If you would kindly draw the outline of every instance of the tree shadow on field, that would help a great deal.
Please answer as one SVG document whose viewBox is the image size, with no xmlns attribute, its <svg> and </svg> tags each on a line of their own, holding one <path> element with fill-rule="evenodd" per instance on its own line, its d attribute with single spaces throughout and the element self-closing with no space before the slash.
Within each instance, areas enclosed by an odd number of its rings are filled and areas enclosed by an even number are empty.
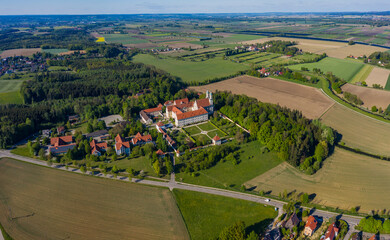
<svg viewBox="0 0 390 240">
<path fill-rule="evenodd" d="M 259 222 L 249 226 L 246 229 L 246 233 L 248 234 L 253 231 L 257 234 L 264 233 L 264 232 L 269 225 L 273 222 L 273 219 L 268 218 L 270 219 L 265 219 Z"/>
</svg>

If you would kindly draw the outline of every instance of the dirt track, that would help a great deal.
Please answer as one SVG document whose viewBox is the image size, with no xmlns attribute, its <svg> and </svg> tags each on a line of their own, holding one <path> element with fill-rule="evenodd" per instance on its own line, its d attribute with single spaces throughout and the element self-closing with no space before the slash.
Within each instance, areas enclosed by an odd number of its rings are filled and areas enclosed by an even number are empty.
<svg viewBox="0 0 390 240">
<path fill-rule="evenodd" d="M 300 110 L 307 117 L 313 119 L 319 118 L 325 111 L 333 105 L 333 101 L 324 95 L 319 89 L 285 81 L 271 78 L 258 78 L 244 75 L 246 76 L 241 76 L 227 80 L 203 86 L 195 87 L 190 88 L 198 91 L 205 92 L 206 90 L 213 91 L 219 90 L 222 91 L 230 91 L 235 94 L 244 94 L 251 97 L 254 97 L 261 101 L 276 104 L 290 108 Z"/>
</svg>

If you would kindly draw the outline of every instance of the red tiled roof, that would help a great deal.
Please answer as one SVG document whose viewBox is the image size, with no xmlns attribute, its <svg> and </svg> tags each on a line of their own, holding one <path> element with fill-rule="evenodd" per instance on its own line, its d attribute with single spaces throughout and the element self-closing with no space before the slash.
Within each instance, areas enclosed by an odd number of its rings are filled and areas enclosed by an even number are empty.
<svg viewBox="0 0 390 240">
<path fill-rule="evenodd" d="M 126 148 L 130 148 L 130 142 L 126 141 L 128 142 L 118 142 L 115 144 L 116 148 L 117 149 L 123 148 L 122 147 L 122 146 Z"/>
<path fill-rule="evenodd" d="M 377 240 L 377 235 L 376 234 L 371 237 L 370 238 L 369 240 Z"/>
<path fill-rule="evenodd" d="M 51 138 L 50 142 L 52 146 L 59 146 L 66 145 L 72 142 L 73 142 L 73 136 L 64 136 L 60 137 L 57 137 Z"/>
<path fill-rule="evenodd" d="M 152 141 L 152 138 L 150 134 L 148 135 L 143 136 L 138 132 L 134 138 L 132 140 L 133 144 L 137 144 L 139 142 L 148 142 Z"/>
<path fill-rule="evenodd" d="M 164 106 L 171 105 L 174 103 L 173 101 L 169 100 L 168 102 L 167 100 L 164 104 Z"/>
<path fill-rule="evenodd" d="M 159 127 L 163 126 L 165 125 L 161 122 L 158 122 L 157 125 Z"/>
<path fill-rule="evenodd" d="M 210 106 L 210 102 L 209 99 L 205 98 L 206 99 L 202 99 L 196 100 L 197 105 L 199 108 L 202 107 L 206 107 Z"/>
<path fill-rule="evenodd" d="M 317 223 L 318 223 L 314 216 L 309 216 L 309 218 L 308 218 L 306 223 L 305 228 L 307 227 L 311 229 L 313 232 L 317 227 Z"/>
<path fill-rule="evenodd" d="M 173 106 L 172 111 L 176 113 L 176 114 L 180 114 L 183 113 L 180 109 L 175 106 Z"/>
<path fill-rule="evenodd" d="M 156 150 L 156 154 L 162 156 L 160 155 L 165 155 L 165 154 L 160 148 L 157 152 Z"/>
<path fill-rule="evenodd" d="M 339 230 L 336 226 L 335 228 L 335 223 L 334 223 L 330 225 L 327 230 L 325 235 L 325 239 L 329 238 L 329 239 L 333 240 L 337 233 L 338 233 Z"/>
<path fill-rule="evenodd" d="M 124 142 L 124 138 L 118 134 L 115 138 L 115 142 L 118 143 Z"/>
<path fill-rule="evenodd" d="M 159 105 L 158 107 L 154 108 L 147 109 L 143 110 L 144 112 L 149 113 L 160 111 L 162 111 L 162 104 L 161 106 Z"/>
<path fill-rule="evenodd" d="M 195 102 L 187 102 L 189 103 L 185 103 L 177 105 L 175 106 L 180 109 L 189 108 L 193 107 L 194 103 Z"/>
<path fill-rule="evenodd" d="M 185 103 L 189 103 L 189 99 L 187 98 L 182 98 L 184 99 L 179 99 L 174 101 L 174 104 L 177 105 Z"/>
<path fill-rule="evenodd" d="M 180 120 L 194 117 L 206 114 L 208 114 L 208 113 L 202 106 L 200 109 L 193 111 L 183 113 L 179 114 L 177 114 L 177 119 Z"/>
<path fill-rule="evenodd" d="M 221 140 L 219 136 L 217 134 L 213 139 L 214 141 L 218 141 Z"/>
</svg>

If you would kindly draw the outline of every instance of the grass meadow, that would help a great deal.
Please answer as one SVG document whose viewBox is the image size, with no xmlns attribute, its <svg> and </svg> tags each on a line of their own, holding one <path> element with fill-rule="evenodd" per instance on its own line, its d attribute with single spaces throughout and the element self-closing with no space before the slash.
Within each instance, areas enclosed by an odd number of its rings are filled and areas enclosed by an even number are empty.
<svg viewBox="0 0 390 240">
<path fill-rule="evenodd" d="M 188 233 L 185 224 L 172 194 L 168 189 L 144 186 L 76 174 L 20 162 L 12 159 L 2 158 L 0 162 L 0 221 L 7 233 L 15 239 L 115 239 L 189 239 Z"/>
<path fill-rule="evenodd" d="M 390 162 L 372 158 L 341 149 L 336 148 L 333 154 L 325 160 L 323 167 L 315 175 L 307 175 L 301 172 L 287 163 L 283 163 L 267 172 L 252 179 L 246 183 L 247 187 L 256 187 L 256 190 L 271 191 L 271 195 L 277 195 L 286 191 L 295 195 L 295 196 L 302 192 L 310 194 L 315 194 L 314 203 L 324 206 L 349 210 L 353 207 L 360 206 L 360 212 L 366 214 L 371 210 L 379 210 L 388 209 L 388 205 L 390 198 L 390 184 L 384 184 L 390 181 Z"/>
<path fill-rule="evenodd" d="M 325 73 L 330 72 L 348 82 L 350 82 L 358 72 L 362 69 L 364 65 L 365 64 L 354 61 L 345 59 L 339 59 L 327 57 L 327 58 L 315 63 L 310 63 L 294 65 L 289 67 L 293 70 L 301 70 L 302 67 L 305 67 L 311 70 L 314 68 L 322 69 L 320 70 Z"/>
<path fill-rule="evenodd" d="M 10 92 L 0 93 L 0 104 L 23 104 L 23 100 L 21 96 L 19 91 L 14 91 L 16 92 Z M 0 82 L 1 84 L 1 80 Z"/>
<path fill-rule="evenodd" d="M 387 82 L 385 86 L 386 91 L 387 90 L 390 90 L 390 74 L 389 74 Z"/>
<path fill-rule="evenodd" d="M 266 226 L 270 224 L 277 215 L 277 212 L 271 207 L 267 207 L 257 203 L 220 196 L 183 190 L 174 189 L 173 193 L 187 226 L 191 239 L 216 239 L 224 228 L 230 226 L 238 221 L 243 221 L 246 225 L 249 231 L 263 232 Z"/>
<path fill-rule="evenodd" d="M 43 52 L 54 54 L 59 54 L 64 52 L 68 52 L 70 50 L 66 49 L 42 49 Z"/>
<path fill-rule="evenodd" d="M 132 35 L 128 34 L 103 34 L 103 36 L 106 42 L 111 43 L 130 44 L 146 43 L 150 41 L 144 39 L 136 38 Z"/>
<path fill-rule="evenodd" d="M 172 58 L 166 57 L 158 58 L 150 55 L 144 54 L 137 54 L 133 59 L 134 62 L 141 62 L 148 65 L 152 65 L 169 73 L 172 75 L 179 77 L 185 82 L 200 82 L 209 79 L 227 76 L 238 72 L 249 69 L 249 67 L 244 65 L 225 60 L 218 58 L 216 58 L 200 62 L 196 62 L 177 60 Z"/>
<path fill-rule="evenodd" d="M 190 174 L 184 173 L 180 173 L 176 174 L 176 180 L 182 181 L 193 184 L 215 187 L 222 188 L 226 188 L 234 190 L 239 190 L 242 184 L 251 179 L 279 165 L 282 161 L 273 152 L 263 153 L 261 152 L 263 147 L 259 142 L 256 141 L 241 145 L 240 153 L 236 158 L 241 162 L 234 166 L 232 162 L 220 162 L 211 168 L 206 170 L 198 171 L 199 175 L 193 178 Z"/>
<path fill-rule="evenodd" d="M 2 80 L 4 79 L 0 80 L 0 104 L 22 104 L 23 100 L 21 96 L 19 91 L 22 84 L 24 80 Z"/>
<path fill-rule="evenodd" d="M 389 146 L 390 138 L 390 124 L 385 122 L 374 119 L 343 106 L 335 104 L 321 117 L 320 121 L 338 131 L 338 133 L 342 135 L 341 141 L 345 143 L 347 146 L 359 149 L 366 152 L 381 155 L 390 156 L 390 150 Z"/>
<path fill-rule="evenodd" d="M 374 66 L 370 65 L 364 65 L 364 66 L 353 78 L 350 83 L 354 83 L 361 82 L 365 81 L 370 74 L 374 68 Z"/>
</svg>

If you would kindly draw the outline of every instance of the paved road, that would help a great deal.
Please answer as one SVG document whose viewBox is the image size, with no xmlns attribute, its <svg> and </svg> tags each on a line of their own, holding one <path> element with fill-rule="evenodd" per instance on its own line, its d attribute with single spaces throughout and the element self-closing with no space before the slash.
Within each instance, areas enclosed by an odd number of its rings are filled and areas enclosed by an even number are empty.
<svg viewBox="0 0 390 240">
<path fill-rule="evenodd" d="M 196 185 L 179 182 L 176 182 L 174 173 L 173 172 L 169 181 L 169 182 L 156 181 L 141 179 L 132 178 L 131 181 L 138 184 L 142 184 L 155 186 L 166 187 L 171 190 L 175 188 L 178 189 L 200 192 L 217 195 L 250 201 L 282 209 L 282 208 L 285 203 L 286 202 L 275 200 L 266 201 L 267 198 L 255 195 L 227 190 L 215 188 Z M 357 225 L 362 217 L 360 217 L 345 215 L 340 216 L 339 214 L 331 212 L 319 210 L 314 210 L 313 214 L 326 219 L 337 216 L 341 219 L 346 221 L 352 229 Z M 47 166 L 46 162 L 41 160 L 25 157 L 17 155 L 11 153 L 7 150 L 0 150 L 0 157 L 6 157 L 13 158 L 18 160 L 43 166 Z M 64 165 L 54 165 L 54 163 L 51 167 L 56 169 L 84 174 L 89 175 L 93 175 L 93 173 L 89 171 L 82 173 L 79 169 L 71 168 L 66 169 Z M 115 179 L 121 181 L 130 181 L 129 177 L 119 176 L 116 177 L 110 174 L 105 174 L 99 173 L 94 176 L 111 179 Z M 353 232 L 351 231 L 348 233 L 350 234 Z"/>
</svg>

